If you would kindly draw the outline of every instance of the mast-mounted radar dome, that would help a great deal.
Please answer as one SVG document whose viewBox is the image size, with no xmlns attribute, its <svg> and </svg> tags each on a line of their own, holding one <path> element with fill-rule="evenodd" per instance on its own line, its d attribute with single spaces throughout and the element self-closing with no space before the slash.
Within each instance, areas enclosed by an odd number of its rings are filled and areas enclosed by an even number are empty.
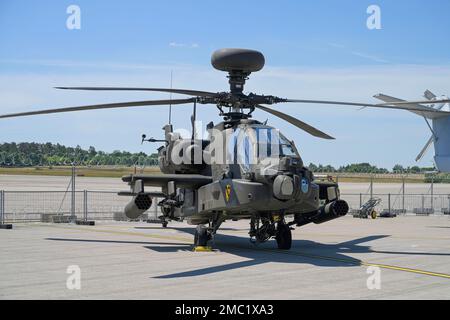
<svg viewBox="0 0 450 320">
<path fill-rule="evenodd" d="M 264 67 L 265 61 L 264 55 L 258 51 L 246 49 L 227 48 L 223 49 L 220 49 L 214 52 L 211 59 L 211 63 L 215 69 L 228 72 L 241 71 L 247 73 L 255 72 L 259 71 Z"/>
<path fill-rule="evenodd" d="M 214 68 L 218 70 L 228 72 L 228 76 L 230 85 L 230 93 L 237 95 L 242 94 L 246 80 L 251 73 L 259 71 L 264 67 L 265 59 L 262 53 L 258 51 L 246 49 L 228 48 L 223 49 L 219 49 L 212 54 L 211 63 Z"/>
</svg>

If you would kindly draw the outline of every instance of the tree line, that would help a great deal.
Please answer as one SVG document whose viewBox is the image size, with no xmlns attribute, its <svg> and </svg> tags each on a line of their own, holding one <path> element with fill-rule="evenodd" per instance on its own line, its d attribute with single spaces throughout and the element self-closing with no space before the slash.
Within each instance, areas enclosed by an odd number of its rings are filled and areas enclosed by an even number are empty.
<svg viewBox="0 0 450 320">
<path fill-rule="evenodd" d="M 61 144 L 43 143 L 0 143 L 0 167 L 23 167 L 46 166 L 59 166 L 70 165 L 75 162 L 77 165 L 100 166 L 154 166 L 158 165 L 158 154 L 147 154 L 143 152 L 137 153 L 132 153 L 125 151 L 114 151 L 110 153 L 102 151 L 98 151 L 92 146 L 85 150 L 79 146 L 73 147 L 67 147 Z M 432 166 L 423 168 L 417 166 L 409 167 L 404 167 L 400 165 L 396 165 L 390 170 L 372 165 L 368 163 L 351 164 L 337 168 L 330 165 L 318 165 L 311 163 L 308 167 L 312 172 L 329 173 L 368 173 L 377 174 L 396 173 L 400 174 L 407 173 L 423 173 L 435 170 Z"/>
<path fill-rule="evenodd" d="M 433 167 L 417 167 L 419 166 L 404 167 L 398 164 L 394 166 L 391 170 L 384 168 L 379 168 L 375 166 L 368 163 L 364 163 L 350 164 L 345 166 L 341 166 L 337 168 L 330 165 L 316 165 L 312 163 L 307 167 L 313 172 L 328 173 L 360 173 L 383 174 L 391 173 L 398 174 L 415 174 L 431 172 L 437 170 Z"/>
<path fill-rule="evenodd" d="M 92 146 L 87 150 L 83 149 L 79 146 L 73 147 L 67 147 L 61 144 L 43 143 L 0 143 L 0 167 L 23 167 L 46 166 L 63 166 L 72 164 L 94 166 L 154 166 L 158 165 L 158 154 L 132 153 L 124 151 L 114 151 L 110 153 L 98 151 Z"/>
</svg>

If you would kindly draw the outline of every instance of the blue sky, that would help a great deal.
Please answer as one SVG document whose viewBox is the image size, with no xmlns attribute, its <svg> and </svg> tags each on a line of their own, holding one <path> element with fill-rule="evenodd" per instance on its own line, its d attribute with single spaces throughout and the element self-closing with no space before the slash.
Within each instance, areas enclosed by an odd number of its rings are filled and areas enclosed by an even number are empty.
<svg viewBox="0 0 450 320">
<path fill-rule="evenodd" d="M 57 85 L 85 85 L 168 86 L 172 69 L 175 87 L 220 91 L 228 89 L 225 75 L 210 68 L 210 55 L 216 49 L 224 47 L 240 47 L 258 49 L 266 55 L 266 69 L 252 75 L 246 89 L 254 92 L 297 98 L 311 98 L 374 102 L 372 95 L 382 92 L 408 99 L 420 99 L 424 90 L 429 89 L 439 94 L 450 94 L 449 0 L 419 1 L 248 1 L 43 1 L 1 0 L 0 8 L 0 114 L 39 108 L 168 97 L 164 94 L 60 92 L 50 88 Z M 337 140 L 332 142 L 317 140 L 280 121 L 270 118 L 268 123 L 279 127 L 285 134 L 295 140 L 305 161 L 336 165 L 365 161 L 391 168 L 394 164 L 415 165 L 414 158 L 428 138 L 429 132 L 422 118 L 400 111 L 370 110 L 358 111 L 354 108 L 292 105 L 277 107 L 335 136 Z M 122 150 L 153 152 L 156 146 L 140 145 L 140 134 L 158 137 L 168 115 L 164 106 L 144 109 L 95 111 L 81 113 L 3 120 L 0 126 L 0 142 L 13 141 L 59 142 L 69 145 L 93 146 L 107 151 Z M 373 3 L 381 7 L 382 30 L 370 30 L 366 27 L 367 7 Z M 81 9 L 81 30 L 66 29 L 67 7 L 76 3 Z M 188 129 L 190 107 L 178 106 L 174 115 L 174 126 Z M 205 122 L 221 121 L 214 109 L 203 106 L 199 117 Z M 419 165 L 430 165 L 432 158 L 430 153 Z M 266 120 L 267 114 L 255 113 L 256 118 Z"/>
</svg>

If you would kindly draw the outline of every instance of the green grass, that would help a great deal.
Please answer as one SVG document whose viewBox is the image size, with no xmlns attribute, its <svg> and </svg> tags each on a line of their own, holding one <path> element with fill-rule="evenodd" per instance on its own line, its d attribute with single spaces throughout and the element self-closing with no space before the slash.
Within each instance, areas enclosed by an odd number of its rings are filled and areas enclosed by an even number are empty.
<svg viewBox="0 0 450 320">
<path fill-rule="evenodd" d="M 402 183 L 403 175 L 395 174 L 379 174 L 373 175 L 369 174 L 337 173 L 316 173 L 316 175 L 331 175 L 336 181 L 336 176 L 340 182 L 366 183 L 371 181 L 372 176 L 375 183 Z M 0 168 L 0 174 L 15 175 L 35 175 L 58 176 L 71 176 L 71 166 L 59 166 L 57 167 L 34 167 L 12 168 Z M 77 167 L 77 176 L 96 177 L 113 177 L 115 178 L 134 173 L 134 167 L 106 167 Z M 405 183 L 425 183 L 425 174 L 410 174 L 405 177 Z M 137 173 L 152 174 L 156 174 L 161 173 L 159 167 L 148 167 L 143 170 L 137 169 Z"/>
<path fill-rule="evenodd" d="M 63 166 L 57 167 L 34 167 L 12 168 L 0 168 L 0 174 L 11 175 L 34 175 L 57 176 L 71 176 L 71 167 Z M 134 173 L 134 168 L 130 167 L 91 167 L 93 168 L 85 167 L 77 167 L 77 176 L 96 177 L 121 177 L 125 175 Z M 159 167 L 150 167 L 143 170 L 139 169 L 136 170 L 137 173 L 152 174 L 160 173 Z"/>
<path fill-rule="evenodd" d="M 399 174 L 373 174 L 375 175 L 364 173 L 315 173 L 315 175 L 327 175 L 332 176 L 335 181 L 338 180 L 339 182 L 362 183 L 369 183 L 372 178 L 374 183 L 402 183 L 404 178 L 405 183 L 425 183 L 425 174 L 409 174 L 404 176 Z"/>
</svg>

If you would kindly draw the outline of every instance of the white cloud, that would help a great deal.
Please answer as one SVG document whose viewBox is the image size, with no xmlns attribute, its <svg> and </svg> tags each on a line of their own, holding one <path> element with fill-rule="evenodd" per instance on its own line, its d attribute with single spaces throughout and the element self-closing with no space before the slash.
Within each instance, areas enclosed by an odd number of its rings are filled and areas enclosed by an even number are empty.
<svg viewBox="0 0 450 320">
<path fill-rule="evenodd" d="M 170 45 L 168 46 L 173 47 L 185 47 L 186 45 L 182 43 L 172 42 L 168 44 Z"/>
<path fill-rule="evenodd" d="M 373 55 L 370 55 L 368 54 L 355 51 L 352 51 L 351 54 L 356 56 L 368 59 L 376 62 L 383 63 L 388 63 L 390 62 L 386 60 Z"/>
<path fill-rule="evenodd" d="M 57 68 L 82 68 L 87 70 L 80 70 L 83 71 L 91 71 L 92 69 L 99 70 L 99 69 L 104 70 L 116 71 L 121 70 L 140 70 L 144 71 L 153 70 L 162 70 L 168 68 L 168 66 L 162 65 L 157 65 L 141 63 L 140 64 L 132 63 L 127 63 L 108 61 L 99 61 L 95 62 L 87 61 L 81 61 L 57 59 L 50 60 L 48 59 L 0 59 L 0 65 L 20 65 L 39 66 Z M 176 64 L 175 66 L 179 68 L 187 65 L 184 64 Z"/>
<path fill-rule="evenodd" d="M 370 60 L 375 62 L 382 63 L 389 63 L 389 61 L 385 59 L 372 54 L 370 54 L 354 50 L 349 49 L 344 45 L 336 43 L 328 43 L 328 46 L 336 48 L 351 55 Z"/>
<path fill-rule="evenodd" d="M 189 44 L 174 42 L 170 42 L 169 45 L 170 47 L 179 48 L 199 48 L 199 44 L 197 43 L 193 43 Z"/>
</svg>

